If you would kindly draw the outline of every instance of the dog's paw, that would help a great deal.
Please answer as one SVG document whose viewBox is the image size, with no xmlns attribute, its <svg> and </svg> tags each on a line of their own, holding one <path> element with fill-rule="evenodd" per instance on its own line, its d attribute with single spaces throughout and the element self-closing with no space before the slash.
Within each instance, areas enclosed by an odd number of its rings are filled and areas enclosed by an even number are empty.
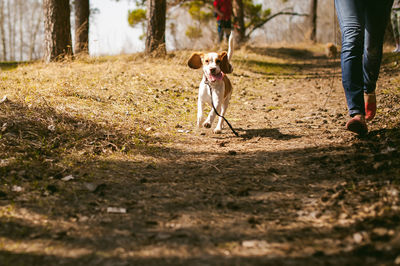
<svg viewBox="0 0 400 266">
<path fill-rule="evenodd" d="M 214 134 L 221 134 L 222 132 L 223 131 L 219 128 L 216 128 L 213 130 Z"/>
<path fill-rule="evenodd" d="M 211 128 L 211 123 L 207 122 L 206 122 L 202 125 L 206 128 Z"/>
<path fill-rule="evenodd" d="M 198 117 L 197 120 L 197 127 L 201 128 L 203 125 L 204 118 L 201 116 L 202 117 Z"/>
</svg>

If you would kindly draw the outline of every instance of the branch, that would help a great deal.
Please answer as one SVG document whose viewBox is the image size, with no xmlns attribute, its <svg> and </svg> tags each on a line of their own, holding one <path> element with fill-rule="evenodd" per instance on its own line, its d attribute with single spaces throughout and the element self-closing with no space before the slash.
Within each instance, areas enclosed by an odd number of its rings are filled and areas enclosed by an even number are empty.
<svg viewBox="0 0 400 266">
<path fill-rule="evenodd" d="M 179 8 L 186 3 L 193 2 L 197 0 L 172 0 L 174 1 L 167 2 L 167 10 L 170 11 Z M 203 0 L 204 5 L 206 6 L 213 7 L 213 2 L 210 0 Z"/>
<path fill-rule="evenodd" d="M 267 17 L 259 23 L 254 26 L 253 27 L 246 35 L 246 39 L 248 39 L 253 32 L 257 29 L 261 27 L 268 22 L 274 18 L 281 15 L 299 16 L 309 16 L 309 14 L 286 11 L 283 10 L 279 12 Z"/>
</svg>

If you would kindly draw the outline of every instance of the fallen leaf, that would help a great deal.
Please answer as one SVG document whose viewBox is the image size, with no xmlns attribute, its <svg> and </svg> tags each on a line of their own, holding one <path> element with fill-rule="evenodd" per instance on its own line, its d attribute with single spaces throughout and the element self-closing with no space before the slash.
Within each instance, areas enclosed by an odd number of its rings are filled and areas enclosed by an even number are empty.
<svg viewBox="0 0 400 266">
<path fill-rule="evenodd" d="M 126 208 L 116 207 L 108 207 L 107 209 L 107 213 L 118 213 L 122 214 L 126 213 Z"/>
<path fill-rule="evenodd" d="M 8 99 L 6 95 L 0 100 L 0 104 L 6 102 Z"/>
<path fill-rule="evenodd" d="M 372 231 L 376 236 L 381 237 L 386 236 L 388 234 L 388 230 L 385 228 L 374 228 Z"/>
<path fill-rule="evenodd" d="M 363 238 L 362 234 L 360 233 L 356 233 L 353 235 L 353 239 L 355 243 L 360 244 L 362 242 Z"/>
<path fill-rule="evenodd" d="M 60 179 L 63 181 L 69 181 L 74 179 L 75 178 L 71 175 L 67 175 L 69 176 L 66 176 Z"/>
<path fill-rule="evenodd" d="M 242 241 L 242 246 L 246 248 L 256 248 L 256 247 L 260 248 L 264 247 L 264 248 L 268 246 L 268 243 L 264 240 L 244 240 L 246 241 Z"/>
<path fill-rule="evenodd" d="M 20 186 L 13 185 L 12 187 L 12 191 L 15 192 L 22 192 L 23 190 L 24 189 Z"/>
<path fill-rule="evenodd" d="M 97 189 L 98 185 L 93 183 L 84 183 L 84 186 L 91 192 L 93 192 Z"/>
</svg>

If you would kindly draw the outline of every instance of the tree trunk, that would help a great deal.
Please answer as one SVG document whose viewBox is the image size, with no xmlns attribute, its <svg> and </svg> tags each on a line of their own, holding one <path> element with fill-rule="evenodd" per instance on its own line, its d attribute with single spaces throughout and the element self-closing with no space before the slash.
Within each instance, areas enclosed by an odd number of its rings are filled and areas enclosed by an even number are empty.
<svg viewBox="0 0 400 266">
<path fill-rule="evenodd" d="M 146 54 L 150 54 L 155 53 L 155 55 L 162 55 L 166 54 L 165 38 L 166 18 L 166 0 L 148 0 L 147 27 L 147 33 L 146 37 L 145 50 Z"/>
<path fill-rule="evenodd" d="M 45 21 L 44 58 L 45 62 L 49 62 L 58 60 L 64 57 L 72 56 L 71 26 L 70 25 L 70 11 L 69 0 L 43 0 L 44 13 Z"/>
<path fill-rule="evenodd" d="M 233 0 L 233 9 L 234 25 L 234 29 L 236 37 L 237 43 L 241 43 L 245 41 L 245 30 L 243 2 L 242 0 Z"/>
<path fill-rule="evenodd" d="M 5 24 L 4 15 L 5 14 L 4 7 L 4 1 L 2 0 L 0 0 L 0 33 L 1 37 L 2 53 L 2 61 L 6 61 L 7 55 L 6 38 L 5 34 L 4 22 Z"/>
<path fill-rule="evenodd" d="M 37 18 L 35 20 L 34 17 L 35 12 L 33 12 L 32 15 L 32 27 L 30 30 L 30 42 L 29 53 L 28 55 L 29 61 L 33 60 L 33 56 L 35 51 L 36 41 L 37 36 L 39 32 L 40 27 L 42 23 L 42 16 L 39 14 Z M 36 24 L 35 22 L 36 20 Z"/>
<path fill-rule="evenodd" d="M 17 1 L 18 9 L 18 16 L 19 22 L 18 20 L 19 28 L 19 46 L 20 44 L 19 51 L 19 60 L 22 61 L 23 61 L 24 53 L 24 33 L 23 28 L 24 6 L 24 2 L 23 0 L 19 0 Z"/>
<path fill-rule="evenodd" d="M 10 62 L 11 61 L 14 61 L 14 51 L 15 49 L 13 41 L 14 39 L 13 33 L 14 31 L 14 27 L 13 27 L 15 24 L 13 26 L 11 14 L 13 13 L 11 9 L 11 0 L 8 0 L 7 3 L 7 20 L 8 38 L 8 44 L 9 50 L 8 48 L 9 54 L 8 58 Z"/>
<path fill-rule="evenodd" d="M 26 37 L 27 41 L 26 48 L 26 55 L 29 61 L 40 58 L 40 56 L 34 57 L 35 50 L 39 45 L 40 40 L 43 36 L 42 35 L 43 17 L 43 13 L 40 11 L 43 10 L 42 1 L 35 0 L 31 0 L 30 7 L 30 16 L 27 20 L 27 24 L 25 28 L 27 36 Z M 39 41 L 36 40 L 39 38 Z"/>
<path fill-rule="evenodd" d="M 89 54 L 89 19 L 90 11 L 89 0 L 75 0 L 75 54 Z"/>
<path fill-rule="evenodd" d="M 311 0 L 310 6 L 309 17 L 309 31 L 308 38 L 311 42 L 315 43 L 316 41 L 317 21 L 317 8 L 318 0 Z"/>
</svg>

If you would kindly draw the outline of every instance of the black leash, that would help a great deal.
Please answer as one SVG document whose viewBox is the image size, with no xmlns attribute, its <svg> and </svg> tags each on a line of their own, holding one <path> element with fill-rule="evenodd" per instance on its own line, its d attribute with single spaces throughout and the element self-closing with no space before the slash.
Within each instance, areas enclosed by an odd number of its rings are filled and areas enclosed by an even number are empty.
<svg viewBox="0 0 400 266">
<path fill-rule="evenodd" d="M 217 109 L 215 107 L 213 102 L 212 91 L 212 87 L 211 87 L 207 78 L 206 76 L 206 79 L 205 84 L 209 87 L 210 91 L 211 101 L 212 107 L 214 111 L 217 115 L 218 116 L 224 119 L 225 122 L 227 123 L 231 130 L 235 135 L 235 136 L 239 137 L 239 135 L 233 128 L 226 118 L 218 113 Z"/>
</svg>

